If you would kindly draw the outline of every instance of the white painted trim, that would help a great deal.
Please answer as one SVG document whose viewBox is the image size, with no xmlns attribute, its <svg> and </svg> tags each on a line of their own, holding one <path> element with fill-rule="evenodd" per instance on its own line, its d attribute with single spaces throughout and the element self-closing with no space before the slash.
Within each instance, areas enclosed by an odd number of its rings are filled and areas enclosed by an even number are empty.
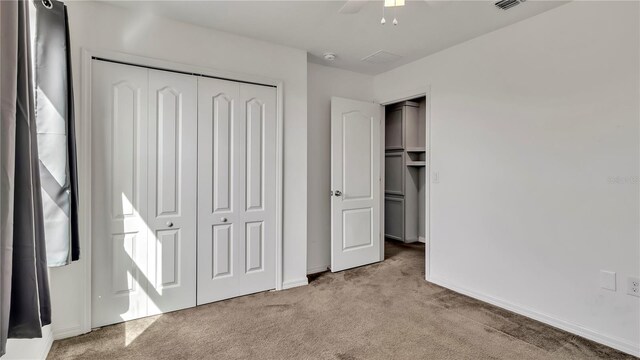
<svg viewBox="0 0 640 360">
<path fill-rule="evenodd" d="M 419 236 L 418 238 L 418 242 L 422 243 L 426 243 L 425 237 Z"/>
<path fill-rule="evenodd" d="M 312 274 L 320 273 L 322 272 L 329 271 L 330 269 L 330 264 L 325 264 L 327 265 L 321 265 L 308 268 L 307 269 L 307 275 Z"/>
<path fill-rule="evenodd" d="M 55 340 L 59 340 L 76 336 L 80 335 L 84 333 L 86 333 L 82 330 L 82 326 L 78 325 L 79 326 L 74 326 L 61 329 L 54 329 L 53 332 L 53 339 Z"/>
<path fill-rule="evenodd" d="M 54 340 L 53 329 L 49 330 L 43 338 L 43 341 L 44 339 L 42 350 L 38 352 L 41 354 L 40 360 L 41 359 L 46 359 L 51 349 Z"/>
<path fill-rule="evenodd" d="M 276 84 L 277 88 L 277 116 L 276 135 L 276 227 L 276 279 L 275 290 L 281 290 L 284 288 L 283 281 L 283 270 L 284 262 L 283 257 L 284 253 L 283 244 L 283 219 L 284 177 L 284 110 L 283 105 L 284 93 L 284 82 L 280 81 Z"/>
<path fill-rule="evenodd" d="M 608 336 L 587 328 L 581 325 L 552 316 L 527 307 L 485 294 L 457 286 L 446 280 L 431 276 L 430 282 L 454 291 L 488 303 L 513 312 L 533 319 L 571 333 L 635 356 L 640 357 L 640 346 L 623 339 Z"/>
<path fill-rule="evenodd" d="M 299 279 L 287 281 L 283 283 L 282 288 L 283 290 L 308 285 L 308 279 L 305 277 L 301 279 Z"/>
<path fill-rule="evenodd" d="M 379 103 L 384 106 L 409 100 L 417 98 L 423 96 L 425 96 L 430 93 L 430 85 L 427 85 L 426 87 L 408 91 L 400 92 L 395 95 L 379 100 Z"/>
<path fill-rule="evenodd" d="M 83 47 L 81 57 L 81 80 L 80 119 L 85 120 L 76 124 L 77 134 L 80 134 L 80 141 L 77 145 L 78 153 L 78 165 L 79 189 L 79 209 L 78 213 L 80 240 L 84 255 L 80 260 L 84 262 L 83 296 L 83 304 L 80 333 L 86 333 L 91 331 L 91 279 L 92 261 L 91 216 L 92 212 L 91 199 L 91 159 L 92 155 L 91 134 L 91 76 L 92 72 L 91 67 L 92 53 Z"/>
<path fill-rule="evenodd" d="M 106 50 L 98 50 L 81 48 L 81 80 L 80 119 L 84 120 L 76 124 L 77 132 L 80 136 L 78 147 L 79 164 L 78 168 L 80 197 L 79 212 L 79 229 L 84 256 L 84 279 L 81 283 L 83 296 L 83 304 L 81 324 L 77 332 L 73 332 L 70 328 L 55 334 L 56 337 L 73 336 L 91 331 L 91 228 L 91 95 L 92 60 L 94 57 L 142 66 L 204 75 L 231 80 L 274 86 L 277 92 L 276 139 L 276 268 L 275 290 L 279 290 L 308 284 L 307 279 L 290 282 L 283 284 L 283 205 L 284 133 L 284 102 L 283 81 L 266 77 L 233 72 L 190 65 Z"/>
<path fill-rule="evenodd" d="M 28 359 L 28 360 L 39 359 L 45 360 L 49 353 L 54 340 L 51 325 L 48 325 L 42 328 L 42 338 L 18 339 L 9 339 L 7 343 L 7 353 L 1 357 L 11 360 Z"/>
<path fill-rule="evenodd" d="M 432 164 L 431 117 L 432 102 L 431 101 L 431 87 L 428 85 L 425 95 L 425 114 L 426 120 L 425 129 L 426 133 L 425 140 L 426 159 L 425 172 L 425 224 L 425 238 L 423 238 L 423 242 L 425 242 L 425 280 L 429 281 L 431 272 L 431 212 L 431 202 L 432 198 L 431 193 L 431 178 Z"/>
<path fill-rule="evenodd" d="M 47 358 L 52 346 L 54 339 L 53 331 L 50 331 L 46 338 L 45 339 L 45 344 L 43 348 L 42 355 L 42 359 L 46 359 Z"/>
<path fill-rule="evenodd" d="M 54 340 L 53 329 L 52 330 L 47 332 L 46 336 L 43 338 L 44 342 L 42 350 L 40 351 L 41 357 L 39 358 L 43 359 L 47 358 L 52 346 Z"/>
<path fill-rule="evenodd" d="M 380 160 L 380 199 L 379 203 L 380 215 L 380 256 L 379 261 L 382 262 L 385 258 L 385 231 L 384 227 L 385 219 L 385 186 L 386 188 L 385 179 L 385 170 L 386 172 L 385 163 L 385 156 L 386 152 L 385 149 L 386 127 L 386 108 L 381 104 L 379 105 L 380 111 Z"/>
</svg>

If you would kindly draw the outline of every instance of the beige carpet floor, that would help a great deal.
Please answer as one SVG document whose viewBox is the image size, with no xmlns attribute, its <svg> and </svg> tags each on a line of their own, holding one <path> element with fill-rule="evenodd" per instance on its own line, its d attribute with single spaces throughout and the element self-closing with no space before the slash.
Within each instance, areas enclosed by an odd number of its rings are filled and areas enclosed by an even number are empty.
<svg viewBox="0 0 640 360">
<path fill-rule="evenodd" d="M 385 262 L 333 274 L 328 272 L 310 277 L 310 285 L 283 291 L 261 293 L 101 328 L 86 335 L 54 342 L 49 359 L 359 359 L 614 359 L 633 358 L 614 350 L 515 314 L 428 283 L 424 281 L 424 246 L 399 244 L 387 241 Z"/>
</svg>

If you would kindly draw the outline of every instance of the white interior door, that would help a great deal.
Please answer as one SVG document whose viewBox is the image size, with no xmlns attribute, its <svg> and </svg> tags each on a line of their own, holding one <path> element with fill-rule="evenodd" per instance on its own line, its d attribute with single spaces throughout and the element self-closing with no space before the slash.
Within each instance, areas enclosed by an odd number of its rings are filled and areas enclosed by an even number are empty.
<svg viewBox="0 0 640 360">
<path fill-rule="evenodd" d="M 197 123 L 197 77 L 163 71 L 149 70 L 149 114 L 148 137 L 149 141 L 148 160 L 148 210 L 147 225 L 149 230 L 148 237 L 148 315 L 155 314 L 196 306 L 196 227 Z"/>
<path fill-rule="evenodd" d="M 381 174 L 380 167 L 381 141 L 380 132 L 382 108 L 377 104 L 332 97 L 331 104 L 331 183 L 332 188 L 331 213 L 332 236 L 331 243 L 331 270 L 335 272 L 380 261 L 382 260 L 382 245 L 380 228 L 381 210 Z"/>
<path fill-rule="evenodd" d="M 200 77 L 198 81 L 198 199 L 198 248 L 197 303 L 201 304 L 275 288 L 275 228 L 276 92 L 275 88 Z"/>
<path fill-rule="evenodd" d="M 196 223 L 197 79 L 189 76 L 100 61 L 93 61 L 92 96 L 92 232 L 93 239 L 92 258 L 92 324 L 96 327 L 196 305 Z"/>
<path fill-rule="evenodd" d="M 92 279 L 92 325 L 96 327 L 141 317 L 147 315 L 147 241 L 148 231 L 146 223 L 147 215 L 147 185 L 148 115 L 148 73 L 147 69 L 93 60 L 92 85 Z"/>
</svg>

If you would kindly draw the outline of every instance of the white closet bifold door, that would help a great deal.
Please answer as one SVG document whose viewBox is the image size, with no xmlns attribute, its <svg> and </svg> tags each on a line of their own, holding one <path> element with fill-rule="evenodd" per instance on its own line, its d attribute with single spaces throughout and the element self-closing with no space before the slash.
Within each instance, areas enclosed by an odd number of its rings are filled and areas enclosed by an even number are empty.
<svg viewBox="0 0 640 360">
<path fill-rule="evenodd" d="M 92 261 L 92 325 L 96 327 L 196 305 L 196 252 L 197 79 L 190 76 L 100 61 L 93 61 L 92 96 L 92 230 L 93 238 Z"/>
<path fill-rule="evenodd" d="M 92 86 L 92 326 L 96 327 L 146 316 L 148 303 L 147 292 L 147 185 L 148 115 L 148 73 L 147 69 L 93 60 Z"/>
<path fill-rule="evenodd" d="M 201 304 L 275 288 L 275 204 L 276 88 L 205 78 L 198 78 L 198 268 L 197 303 Z"/>
<path fill-rule="evenodd" d="M 148 310 L 150 315 L 196 306 L 196 222 L 197 130 L 197 79 L 193 76 L 149 69 L 149 109 L 148 204 L 147 226 L 149 230 L 148 239 L 148 276 L 149 284 L 148 293 L 149 299 Z"/>
<path fill-rule="evenodd" d="M 276 88 L 238 83 L 95 60 L 92 66 L 92 325 L 96 327 L 275 288 L 276 174 Z"/>
</svg>

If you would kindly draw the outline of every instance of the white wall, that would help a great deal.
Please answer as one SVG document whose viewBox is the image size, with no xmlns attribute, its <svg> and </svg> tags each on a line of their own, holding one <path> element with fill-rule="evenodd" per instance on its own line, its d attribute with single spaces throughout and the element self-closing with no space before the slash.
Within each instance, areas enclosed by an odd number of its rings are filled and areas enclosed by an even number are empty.
<svg viewBox="0 0 640 360">
<path fill-rule="evenodd" d="M 239 73 L 257 75 L 284 81 L 284 252 L 284 276 L 285 287 L 306 284 L 307 188 L 307 52 L 216 31 L 128 10 L 101 3 L 84 2 L 68 2 L 76 94 L 80 93 L 80 63 L 81 47 L 99 50 L 108 50 Z M 83 275 L 84 259 L 69 266 L 51 270 L 51 284 L 54 334 L 56 338 L 80 334 L 83 318 Z M 76 114 L 81 114 L 78 100 Z M 91 254 L 83 253 L 81 258 L 85 259 Z"/>
<path fill-rule="evenodd" d="M 312 273 L 326 270 L 330 263 L 330 178 L 330 101 L 332 96 L 336 96 L 371 102 L 373 98 L 373 76 L 361 74 L 316 64 L 309 62 L 308 67 L 307 93 L 308 97 L 308 180 L 308 239 L 307 260 L 308 272 Z"/>
<path fill-rule="evenodd" d="M 502 305 L 640 356 L 640 298 L 626 295 L 626 277 L 640 275 L 640 200 L 639 163 L 640 35 L 639 2 L 574 2 L 375 77 L 375 99 L 386 101 L 431 84 L 431 111 L 432 171 L 439 173 L 440 183 L 431 184 L 431 278 L 435 282 Z M 599 288 L 599 270 L 617 271 L 617 293 Z"/>
</svg>

